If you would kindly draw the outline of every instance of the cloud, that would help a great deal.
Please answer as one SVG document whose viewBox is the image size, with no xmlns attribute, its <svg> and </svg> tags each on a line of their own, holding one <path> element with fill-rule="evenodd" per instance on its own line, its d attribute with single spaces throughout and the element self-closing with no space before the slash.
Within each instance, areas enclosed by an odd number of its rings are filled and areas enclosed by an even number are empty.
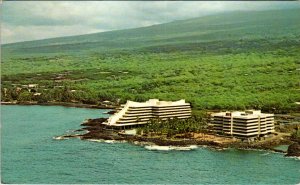
<svg viewBox="0 0 300 185">
<path fill-rule="evenodd" d="M 48 38 L 59 37 L 61 37 L 69 35 L 79 35 L 93 33 L 105 31 L 105 30 L 89 28 L 83 25 L 68 25 L 62 26 L 58 25 L 50 26 L 45 25 L 39 26 L 25 25 L 27 26 L 14 26 L 3 24 L 1 31 L 2 36 L 2 43 L 9 43 L 13 41 L 36 40 Z"/>
<path fill-rule="evenodd" d="M 75 1 L 61 2 L 55 1 L 51 2 L 43 1 L 26 2 L 18 1 L 7 1 L 2 4 L 2 23 L 1 28 L 2 36 L 2 43 L 6 43 L 55 37 L 90 33 L 113 30 L 147 26 L 160 23 L 169 22 L 174 20 L 185 19 L 213 14 L 220 12 L 241 10 L 239 11 L 255 10 L 276 9 L 300 7 L 299 2 L 254 2 L 202 1 L 145 1 L 141 2 L 133 1 L 92 1 L 88 2 L 84 1 Z"/>
</svg>

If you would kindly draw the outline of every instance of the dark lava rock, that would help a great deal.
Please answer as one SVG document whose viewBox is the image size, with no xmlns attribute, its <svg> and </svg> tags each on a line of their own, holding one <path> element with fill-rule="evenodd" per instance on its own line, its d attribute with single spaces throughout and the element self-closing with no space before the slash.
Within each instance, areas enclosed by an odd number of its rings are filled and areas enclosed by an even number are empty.
<svg viewBox="0 0 300 185">
<path fill-rule="evenodd" d="M 109 118 L 97 118 L 95 119 L 89 119 L 85 122 L 80 125 L 84 126 L 94 126 L 99 125 L 107 120 Z"/>
<path fill-rule="evenodd" d="M 78 129 L 73 132 L 78 132 L 85 131 L 85 129 Z"/>
<path fill-rule="evenodd" d="M 198 145 L 203 145 L 218 146 L 218 144 L 214 142 L 208 141 L 199 141 L 192 139 L 177 140 L 173 140 L 162 138 L 151 138 L 138 136 L 134 136 L 130 138 L 126 138 L 126 140 L 135 141 L 144 142 L 153 143 L 160 146 L 181 146 Z"/>
<path fill-rule="evenodd" d="M 89 130 L 89 132 L 87 133 L 82 135 L 82 139 L 96 139 L 113 140 L 124 140 L 124 137 L 120 136 L 116 133 L 111 131 L 103 130 Z"/>
<path fill-rule="evenodd" d="M 112 114 L 116 113 L 116 111 L 112 110 L 106 113 L 108 114 Z"/>
<path fill-rule="evenodd" d="M 295 143 L 291 144 L 288 148 L 288 150 L 286 156 L 291 156 L 300 157 L 300 144 L 298 143 Z"/>
</svg>

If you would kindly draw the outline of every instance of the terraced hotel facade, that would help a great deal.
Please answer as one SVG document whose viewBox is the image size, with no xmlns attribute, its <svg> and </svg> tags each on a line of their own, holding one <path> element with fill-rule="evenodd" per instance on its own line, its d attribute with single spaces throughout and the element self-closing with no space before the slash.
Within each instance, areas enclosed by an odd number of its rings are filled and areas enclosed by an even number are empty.
<svg viewBox="0 0 300 185">
<path fill-rule="evenodd" d="M 138 125 L 147 124 L 151 119 L 156 118 L 163 120 L 174 118 L 182 119 L 191 117 L 191 108 L 190 103 L 186 103 L 185 100 L 181 100 L 173 102 L 169 101 L 160 101 L 157 99 L 151 99 L 145 102 L 139 102 L 127 101 L 127 103 L 121 106 L 118 112 L 113 115 L 105 122 L 103 124 L 114 127 L 122 127 Z"/>
<path fill-rule="evenodd" d="M 211 123 L 213 129 L 216 133 L 228 135 L 233 136 L 240 138 L 251 138 L 265 136 L 274 132 L 275 132 L 274 127 L 274 114 L 267 114 L 263 113 L 259 110 L 248 110 L 244 112 L 224 112 L 216 113 L 212 114 L 212 118 Z"/>
</svg>

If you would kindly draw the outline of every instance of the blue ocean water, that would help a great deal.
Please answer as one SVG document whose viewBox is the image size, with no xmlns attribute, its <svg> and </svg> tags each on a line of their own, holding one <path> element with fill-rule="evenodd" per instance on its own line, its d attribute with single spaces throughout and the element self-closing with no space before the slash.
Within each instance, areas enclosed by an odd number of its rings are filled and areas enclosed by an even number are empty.
<svg viewBox="0 0 300 185">
<path fill-rule="evenodd" d="M 192 151 L 154 151 L 126 143 L 116 143 L 112 144 L 84 141 L 78 139 L 60 140 L 54 140 L 53 137 L 65 134 L 70 130 L 78 129 L 81 122 L 87 118 L 103 117 L 108 115 L 102 113 L 107 110 L 75 108 L 69 108 L 58 106 L 10 106 L 6 105 L 1 107 L 1 140 L 2 144 L 1 153 L 1 173 L 2 183 L 12 183 L 16 184 L 25 183 L 53 184 L 98 183 L 138 183 L 159 183 L 228 184 L 295 184 L 300 183 L 300 160 L 293 158 L 286 158 L 281 154 L 262 151 L 251 151 L 233 150 L 217 151 L 206 148 L 198 148 Z"/>
</svg>

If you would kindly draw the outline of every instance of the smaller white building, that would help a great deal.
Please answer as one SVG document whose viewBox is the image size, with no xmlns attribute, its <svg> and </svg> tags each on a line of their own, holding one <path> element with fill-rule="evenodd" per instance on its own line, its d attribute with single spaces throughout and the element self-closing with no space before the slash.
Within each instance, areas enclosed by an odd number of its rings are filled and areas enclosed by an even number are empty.
<svg viewBox="0 0 300 185">
<path fill-rule="evenodd" d="M 220 134 L 229 135 L 242 138 L 256 137 L 260 137 L 275 132 L 274 127 L 274 114 L 269 114 L 263 113 L 259 110 L 248 110 L 243 112 L 238 111 L 232 112 L 225 112 L 213 113 L 211 116 L 211 124 L 215 132 Z"/>
</svg>

